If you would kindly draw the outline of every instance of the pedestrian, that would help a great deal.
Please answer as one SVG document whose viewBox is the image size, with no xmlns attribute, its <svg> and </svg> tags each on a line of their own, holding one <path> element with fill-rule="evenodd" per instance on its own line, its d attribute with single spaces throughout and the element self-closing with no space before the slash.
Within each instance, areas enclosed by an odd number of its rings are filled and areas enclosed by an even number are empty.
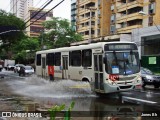
<svg viewBox="0 0 160 120">
<path fill-rule="evenodd" d="M 24 77 L 25 75 L 25 68 L 21 66 L 19 72 L 19 76 L 23 75 Z"/>
</svg>

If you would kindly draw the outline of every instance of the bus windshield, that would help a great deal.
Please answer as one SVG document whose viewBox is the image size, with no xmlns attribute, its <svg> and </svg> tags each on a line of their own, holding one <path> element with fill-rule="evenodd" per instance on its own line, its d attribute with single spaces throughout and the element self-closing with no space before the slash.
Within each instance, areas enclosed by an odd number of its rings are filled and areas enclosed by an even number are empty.
<svg viewBox="0 0 160 120">
<path fill-rule="evenodd" d="M 139 57 L 138 52 L 132 52 L 134 51 L 126 52 L 119 52 L 121 51 L 117 52 L 113 51 L 114 52 L 106 52 L 105 56 L 107 61 L 105 61 L 105 65 L 106 63 L 105 68 L 107 73 L 110 74 L 114 74 L 125 75 L 137 73 L 140 71 L 139 64 Z"/>
</svg>

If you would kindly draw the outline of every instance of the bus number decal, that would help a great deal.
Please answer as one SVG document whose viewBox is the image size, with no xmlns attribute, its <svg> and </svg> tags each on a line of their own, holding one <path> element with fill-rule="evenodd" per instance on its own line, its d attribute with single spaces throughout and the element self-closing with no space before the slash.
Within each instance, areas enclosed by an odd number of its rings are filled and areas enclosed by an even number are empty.
<svg viewBox="0 0 160 120">
<path fill-rule="evenodd" d="M 115 81 L 119 80 L 119 75 L 111 74 L 109 74 L 109 79 L 113 81 Z"/>
</svg>

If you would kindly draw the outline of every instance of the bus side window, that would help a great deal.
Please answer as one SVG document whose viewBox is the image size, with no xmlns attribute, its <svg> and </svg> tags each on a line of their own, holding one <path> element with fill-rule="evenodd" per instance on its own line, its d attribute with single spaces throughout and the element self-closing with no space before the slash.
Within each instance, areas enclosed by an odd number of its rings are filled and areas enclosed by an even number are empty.
<svg viewBox="0 0 160 120">
<path fill-rule="evenodd" d="M 81 66 L 81 59 L 82 59 L 81 55 L 81 51 L 79 50 L 74 51 L 70 52 L 70 57 L 71 55 L 70 60 L 71 61 L 70 64 L 72 66 Z"/>
<path fill-rule="evenodd" d="M 85 67 L 90 67 L 92 64 L 92 50 L 90 49 L 86 49 L 88 50 L 82 50 L 82 66 Z"/>
<path fill-rule="evenodd" d="M 37 54 L 36 60 L 36 64 L 37 66 L 41 66 L 41 54 Z"/>
</svg>

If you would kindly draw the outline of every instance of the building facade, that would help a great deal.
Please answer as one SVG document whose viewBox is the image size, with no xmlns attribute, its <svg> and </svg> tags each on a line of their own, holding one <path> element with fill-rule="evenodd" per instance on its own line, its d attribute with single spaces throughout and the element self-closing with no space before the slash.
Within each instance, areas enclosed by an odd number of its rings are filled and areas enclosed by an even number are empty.
<svg viewBox="0 0 160 120">
<path fill-rule="evenodd" d="M 44 21 L 49 20 L 52 16 L 53 18 L 53 11 L 51 11 L 50 12 L 46 14 L 46 12 L 50 11 L 49 10 L 45 9 L 40 12 L 37 14 L 37 11 L 41 10 L 39 9 L 41 8 L 36 8 L 32 7 L 30 8 L 29 9 L 29 17 L 30 21 L 25 25 L 29 26 L 26 28 L 27 34 L 28 36 L 33 37 L 38 37 L 44 30 L 44 28 L 42 24 Z M 38 14 L 35 16 L 33 15 Z M 31 18 L 33 19 L 30 19 Z"/>
<path fill-rule="evenodd" d="M 27 19 L 28 15 L 29 17 L 28 11 L 30 6 L 31 8 L 33 5 L 33 0 L 10 0 L 10 12 L 12 13 L 16 16 L 24 20 Z"/>
<path fill-rule="evenodd" d="M 110 18 L 109 19 L 108 14 L 110 17 L 110 12 L 111 13 L 108 9 L 109 9 L 108 7 L 110 6 L 110 2 L 108 2 L 105 0 L 77 0 L 77 17 L 76 22 L 77 28 L 77 32 L 83 35 L 84 40 L 90 39 L 91 40 L 95 38 L 97 38 L 108 35 L 109 33 Z"/>
<path fill-rule="evenodd" d="M 158 25 L 160 24 L 160 15 L 158 11 L 160 7 L 160 1 L 158 0 L 77 0 L 77 17 L 76 21 L 77 25 L 77 32 L 83 35 L 84 40 L 94 39 L 103 40 L 121 40 L 119 36 L 122 34 L 131 35 L 133 29 L 146 27 Z M 144 15 L 140 14 L 140 11 L 142 11 L 147 15 Z M 95 8 L 94 10 L 92 9 Z M 91 26 L 90 24 L 91 21 Z"/>
<path fill-rule="evenodd" d="M 72 28 L 75 32 L 76 30 L 76 20 L 77 16 L 76 18 L 77 11 L 77 7 L 76 4 L 77 0 L 71 0 L 71 22 Z"/>
</svg>

